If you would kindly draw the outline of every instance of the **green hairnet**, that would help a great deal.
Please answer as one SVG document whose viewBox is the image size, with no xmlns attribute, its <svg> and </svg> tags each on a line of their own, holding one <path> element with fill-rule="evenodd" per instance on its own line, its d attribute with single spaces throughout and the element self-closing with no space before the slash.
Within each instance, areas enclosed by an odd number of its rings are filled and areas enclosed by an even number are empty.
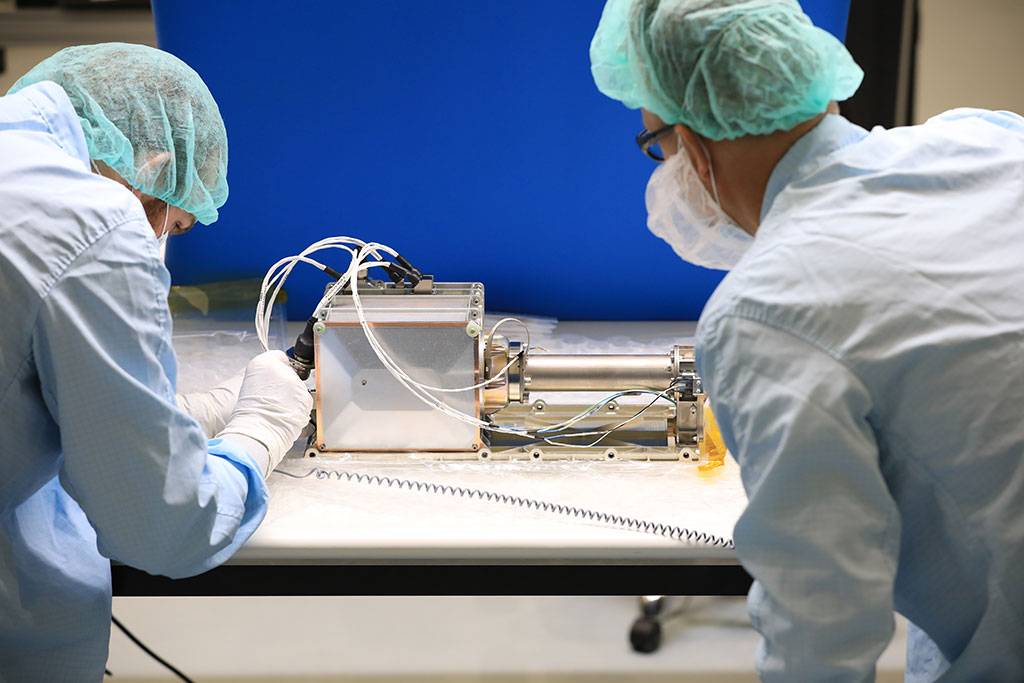
<svg viewBox="0 0 1024 683">
<path fill-rule="evenodd" d="M 645 108 L 669 124 L 682 123 L 706 138 L 719 140 L 786 130 L 825 111 L 830 101 L 842 101 L 854 94 L 864 75 L 840 41 L 812 24 L 795 0 L 608 0 L 590 49 L 593 76 L 600 91 L 632 108 Z"/>
<path fill-rule="evenodd" d="M 120 42 L 65 48 L 36 66 L 12 86 L 10 93 L 37 82 L 51 80 L 63 88 L 77 112 L 92 159 L 106 163 L 132 187 L 191 213 L 200 223 L 211 224 L 218 219 L 218 210 L 227 200 L 227 136 L 217 104 L 199 74 L 173 55 L 151 47 Z"/>
</svg>

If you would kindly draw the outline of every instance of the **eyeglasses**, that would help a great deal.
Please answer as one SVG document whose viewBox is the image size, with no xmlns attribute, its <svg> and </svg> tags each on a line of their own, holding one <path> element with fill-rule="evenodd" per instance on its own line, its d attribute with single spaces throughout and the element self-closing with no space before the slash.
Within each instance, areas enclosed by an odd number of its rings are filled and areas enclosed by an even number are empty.
<svg viewBox="0 0 1024 683">
<path fill-rule="evenodd" d="M 642 130 L 637 134 L 635 139 L 637 144 L 643 153 L 654 161 L 661 162 L 666 159 L 658 143 L 658 140 L 673 130 L 674 125 L 666 125 L 654 131 Z"/>
</svg>

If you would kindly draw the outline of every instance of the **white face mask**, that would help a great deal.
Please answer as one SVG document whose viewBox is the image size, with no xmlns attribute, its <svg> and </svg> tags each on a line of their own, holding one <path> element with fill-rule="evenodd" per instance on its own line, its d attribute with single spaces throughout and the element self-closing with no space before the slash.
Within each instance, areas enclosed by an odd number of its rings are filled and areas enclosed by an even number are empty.
<svg viewBox="0 0 1024 683">
<path fill-rule="evenodd" d="M 648 226 L 652 233 L 666 241 L 681 258 L 696 265 L 714 269 L 731 270 L 753 242 L 753 237 L 738 226 L 722 209 L 718 200 L 718 190 L 712 169 L 711 180 L 714 196 L 705 188 L 680 140 L 677 153 L 671 156 L 652 173 L 646 192 L 646 204 L 648 212 Z"/>
</svg>

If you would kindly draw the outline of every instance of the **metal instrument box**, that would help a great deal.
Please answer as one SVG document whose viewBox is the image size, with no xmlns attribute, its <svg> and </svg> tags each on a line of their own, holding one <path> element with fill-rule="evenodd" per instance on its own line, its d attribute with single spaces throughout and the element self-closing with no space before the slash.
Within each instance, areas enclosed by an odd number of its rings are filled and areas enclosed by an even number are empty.
<svg viewBox="0 0 1024 683">
<path fill-rule="evenodd" d="M 484 447 L 479 428 L 441 413 L 417 398 L 388 371 L 366 339 L 350 292 L 338 294 L 324 313 L 315 335 L 316 391 L 316 448 L 322 452 L 478 452 Z M 417 289 L 375 284 L 359 284 L 359 296 L 372 332 L 396 363 L 418 382 L 445 389 L 473 386 L 481 382 L 484 292 L 481 283 L 437 283 L 425 280 Z M 478 418 L 482 417 L 482 389 L 434 394 L 455 409 Z"/>
</svg>

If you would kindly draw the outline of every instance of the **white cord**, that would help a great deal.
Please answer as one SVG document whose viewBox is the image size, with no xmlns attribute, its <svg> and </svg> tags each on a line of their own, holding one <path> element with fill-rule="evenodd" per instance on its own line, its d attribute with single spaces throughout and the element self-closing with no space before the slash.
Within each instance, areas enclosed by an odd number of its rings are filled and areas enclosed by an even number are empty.
<svg viewBox="0 0 1024 683">
<path fill-rule="evenodd" d="M 667 395 L 674 387 L 670 387 L 664 391 L 660 392 L 654 390 L 642 389 L 620 391 L 605 397 L 584 411 L 562 422 L 547 426 L 537 430 L 538 435 L 554 432 L 562 431 L 595 414 L 603 407 L 612 401 L 625 396 L 651 395 L 655 396 L 655 401 L 659 398 L 670 400 Z M 567 436 L 577 436 L 595 434 L 602 432 L 589 432 L 585 433 L 575 433 Z M 653 400 L 644 410 L 649 409 L 654 402 Z M 636 415 L 628 421 L 636 419 Z"/>
<path fill-rule="evenodd" d="M 358 288 L 358 272 L 377 263 L 361 263 L 366 251 L 371 248 L 379 248 L 384 246 L 373 243 L 363 247 L 356 259 L 352 261 L 348 274 L 351 285 L 353 303 L 360 323 L 368 342 L 381 362 L 394 378 L 423 403 L 459 421 L 483 430 L 494 431 L 528 437 L 526 430 L 493 425 L 476 417 L 457 410 L 430 393 L 424 386 L 411 377 L 394 361 L 375 335 L 367 319 Z"/>
<path fill-rule="evenodd" d="M 264 350 L 269 350 L 269 329 L 273 306 L 286 280 L 298 262 L 307 262 L 323 271 L 326 267 L 322 264 L 307 258 L 310 254 L 327 249 L 342 249 L 348 252 L 351 258 L 355 258 L 355 251 L 347 246 L 363 247 L 366 243 L 360 239 L 344 236 L 338 236 L 320 240 L 306 247 L 300 254 L 282 259 L 273 265 L 268 271 L 263 281 L 256 311 L 255 322 L 257 336 Z M 276 284 L 273 293 L 268 299 L 268 291 Z M 376 251 L 372 250 L 373 255 L 380 258 Z"/>
<path fill-rule="evenodd" d="M 610 395 L 579 414 L 561 423 L 547 426 L 533 433 L 525 428 L 495 425 L 454 408 L 431 392 L 448 393 L 479 390 L 501 379 L 531 345 L 529 328 L 520 319 L 509 317 L 499 320 L 489 331 L 486 341 L 489 346 L 497 331 L 503 324 L 514 322 L 522 326 L 526 335 L 525 350 L 513 358 L 493 377 L 471 386 L 454 388 L 433 387 L 415 379 L 397 364 L 376 336 L 368 319 L 358 290 L 359 275 L 372 268 L 391 266 L 391 262 L 384 260 L 382 254 L 398 258 L 398 253 L 388 246 L 374 242 L 368 242 L 345 236 L 325 238 L 310 245 L 297 255 L 281 259 L 270 268 L 264 277 L 256 309 L 255 324 L 258 339 L 265 350 L 269 350 L 269 330 L 274 302 L 297 263 L 307 263 L 325 272 L 325 265 L 311 258 L 311 254 L 329 249 L 345 250 L 350 256 L 349 268 L 327 289 L 314 310 L 313 317 L 319 317 L 335 298 L 347 285 L 351 285 L 352 299 L 360 325 L 368 342 L 380 361 L 393 377 L 421 402 L 453 419 L 486 431 L 498 432 L 526 438 L 538 438 L 554 445 L 569 447 L 591 447 L 586 445 L 556 443 L 544 435 L 563 430 L 592 415 L 609 402 L 621 396 L 655 392 L 648 390 L 633 390 Z M 662 392 L 645 408 L 630 418 L 605 432 L 583 432 L 564 436 L 586 436 L 601 434 L 600 438 L 591 445 L 595 445 L 610 434 L 636 419 L 660 398 L 666 398 L 667 390 Z M 365 260 L 372 256 L 375 260 Z"/>
<path fill-rule="evenodd" d="M 492 327 L 487 336 L 486 342 L 486 346 L 490 346 L 496 332 L 504 323 L 511 322 L 515 322 L 519 324 L 526 334 L 526 341 L 524 349 L 528 349 L 532 348 L 529 327 L 520 319 L 512 317 L 505 317 L 496 322 Z"/>
<path fill-rule="evenodd" d="M 655 398 L 641 409 L 630 417 L 607 430 L 603 431 L 580 432 L 563 435 L 567 437 L 573 437 L 590 436 L 599 435 L 596 440 L 588 444 L 572 444 L 561 442 L 557 442 L 549 437 L 542 437 L 545 442 L 555 446 L 570 448 L 591 448 L 597 445 L 611 434 L 637 419 L 638 419 L 660 399 L 671 400 L 668 395 L 673 389 L 674 385 L 661 392 L 649 392 L 656 393 Z"/>
</svg>

